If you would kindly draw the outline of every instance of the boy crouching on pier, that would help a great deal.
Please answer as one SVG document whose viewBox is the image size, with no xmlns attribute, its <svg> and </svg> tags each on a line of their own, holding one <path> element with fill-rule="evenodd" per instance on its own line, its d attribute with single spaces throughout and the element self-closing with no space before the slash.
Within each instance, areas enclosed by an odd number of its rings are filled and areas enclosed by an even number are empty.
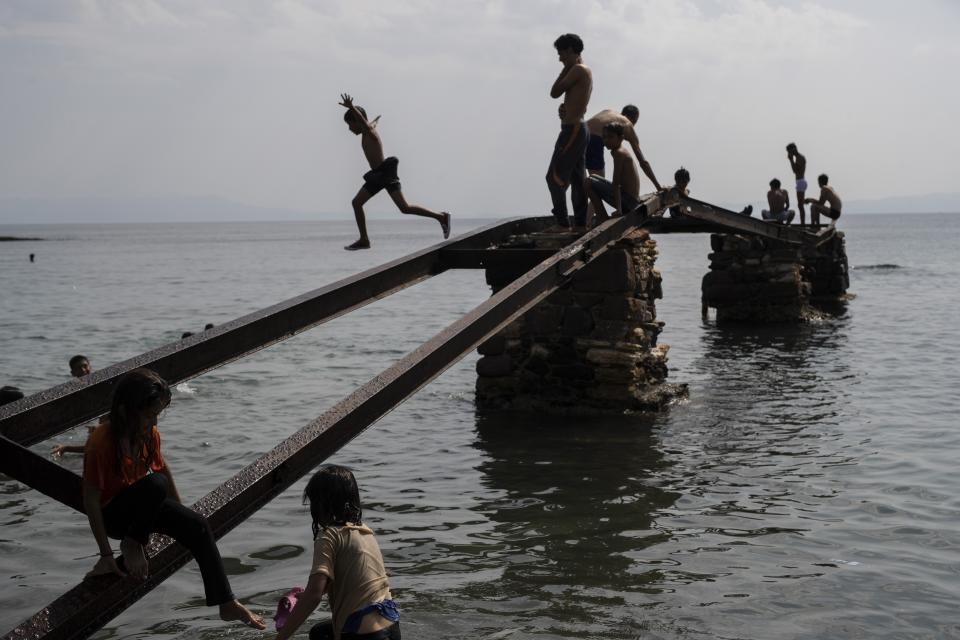
<svg viewBox="0 0 960 640">
<path fill-rule="evenodd" d="M 639 174 L 631 156 L 622 146 L 625 133 L 623 125 L 618 123 L 610 123 L 604 126 L 602 134 L 603 145 L 610 150 L 613 163 L 613 171 L 612 182 L 598 175 L 589 175 L 585 182 L 585 190 L 592 204 L 598 223 L 608 218 L 603 202 L 611 205 L 614 209 L 613 215 L 618 216 L 633 211 L 639 204 Z M 587 228 L 591 226 L 588 219 Z"/>
</svg>

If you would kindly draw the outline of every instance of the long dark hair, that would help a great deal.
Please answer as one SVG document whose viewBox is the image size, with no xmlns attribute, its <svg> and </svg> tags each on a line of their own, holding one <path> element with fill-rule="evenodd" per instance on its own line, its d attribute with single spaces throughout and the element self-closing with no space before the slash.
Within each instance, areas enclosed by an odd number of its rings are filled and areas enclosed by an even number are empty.
<svg viewBox="0 0 960 640">
<path fill-rule="evenodd" d="M 121 378 L 114 391 L 110 413 L 109 428 L 115 444 L 118 469 L 123 474 L 121 442 L 126 441 L 132 445 L 131 454 L 137 462 L 151 460 L 156 453 L 154 439 L 140 429 L 138 417 L 140 412 L 157 403 L 161 403 L 164 408 L 170 403 L 171 394 L 168 384 L 154 371 L 144 368 L 138 368 L 128 373 Z M 148 451 L 145 460 L 140 458 L 145 446 Z"/>
<path fill-rule="evenodd" d="M 345 467 L 334 465 L 328 465 L 317 471 L 307 484 L 303 494 L 304 505 L 309 502 L 312 520 L 312 529 L 315 538 L 321 529 L 330 526 L 342 526 L 348 523 L 360 524 L 362 520 L 362 513 L 357 482 L 351 471 Z"/>
</svg>

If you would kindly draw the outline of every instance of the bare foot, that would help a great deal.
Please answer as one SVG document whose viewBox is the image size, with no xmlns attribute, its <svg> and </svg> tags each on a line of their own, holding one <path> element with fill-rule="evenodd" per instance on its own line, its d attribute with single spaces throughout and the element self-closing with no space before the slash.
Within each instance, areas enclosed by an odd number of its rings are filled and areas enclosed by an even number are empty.
<svg viewBox="0 0 960 640">
<path fill-rule="evenodd" d="M 254 628 L 262 630 L 266 629 L 266 625 L 262 617 L 253 613 L 235 599 L 219 605 L 220 618 L 225 621 L 239 621 Z"/>
<path fill-rule="evenodd" d="M 344 247 L 345 250 L 352 251 L 367 249 L 371 247 L 369 240 L 360 239 L 350 245 Z"/>
<path fill-rule="evenodd" d="M 445 239 L 449 238 L 450 233 L 451 221 L 451 215 L 447 212 L 441 212 L 441 216 L 443 216 L 443 220 L 441 220 L 441 225 L 443 233 L 443 238 Z"/>
<path fill-rule="evenodd" d="M 130 537 L 125 537 L 121 542 L 120 547 L 124 562 L 125 567 L 131 576 L 143 580 L 147 578 L 148 574 L 148 562 L 144 548 L 140 543 Z"/>
<path fill-rule="evenodd" d="M 85 576 L 85 578 L 89 578 L 97 576 L 115 574 L 125 578 L 127 574 L 122 571 L 118 566 L 113 556 L 101 556 L 93 567 Z"/>
</svg>

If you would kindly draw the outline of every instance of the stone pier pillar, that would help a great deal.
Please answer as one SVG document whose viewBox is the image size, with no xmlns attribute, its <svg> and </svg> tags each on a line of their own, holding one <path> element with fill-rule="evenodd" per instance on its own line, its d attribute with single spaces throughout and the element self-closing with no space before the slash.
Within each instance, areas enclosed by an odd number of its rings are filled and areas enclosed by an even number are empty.
<svg viewBox="0 0 960 640">
<path fill-rule="evenodd" d="M 849 282 L 844 233 L 837 232 L 818 247 L 800 247 L 761 237 L 721 234 L 711 234 L 710 270 L 702 279 L 702 301 L 705 309 L 715 307 L 717 322 L 745 322 L 764 323 L 808 321 L 823 315 L 816 305 L 845 300 Z"/>
<path fill-rule="evenodd" d="M 674 397 L 686 393 L 686 386 L 666 384 L 668 347 L 656 341 L 664 323 L 656 321 L 655 299 L 662 297 L 660 273 L 653 267 L 657 254 L 656 244 L 646 231 L 638 230 L 618 242 L 602 256 L 576 274 L 568 286 L 556 292 L 478 348 L 476 401 L 480 409 L 514 409 L 550 412 L 617 413 L 660 410 Z M 511 238 L 503 247 L 554 248 L 567 244 L 571 236 L 542 233 Z M 487 280 L 495 293 L 515 279 L 520 273 L 497 267 L 487 269 Z"/>
</svg>

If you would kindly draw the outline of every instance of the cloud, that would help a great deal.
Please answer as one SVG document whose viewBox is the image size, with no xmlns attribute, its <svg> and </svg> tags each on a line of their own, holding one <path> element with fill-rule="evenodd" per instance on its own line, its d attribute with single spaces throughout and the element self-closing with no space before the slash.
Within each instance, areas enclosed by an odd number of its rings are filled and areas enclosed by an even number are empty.
<svg viewBox="0 0 960 640">
<path fill-rule="evenodd" d="M 387 152 L 400 156 L 404 189 L 414 201 L 469 214 L 506 215 L 545 213 L 550 204 L 542 181 L 556 131 L 556 104 L 546 93 L 559 68 L 551 44 L 560 32 L 580 32 L 596 79 L 590 111 L 635 102 L 641 107 L 640 140 L 662 182 L 682 163 L 693 169 L 697 194 L 718 201 L 757 199 L 772 175 L 786 175 L 782 144 L 795 138 L 809 153 L 812 166 L 829 169 L 839 188 L 859 197 L 892 195 L 900 182 L 910 182 L 910 191 L 960 190 L 946 149 L 960 146 L 953 114 L 960 105 L 957 88 L 941 80 L 935 59 L 955 55 L 956 12 L 915 5 L 906 26 L 893 3 L 732 0 L 540 0 L 483 2 L 331 0 L 228 1 L 146 0 L 40 3 L 29 0 L 0 2 L 0 82 L 6 88 L 0 111 L 0 195 L 101 196 L 213 195 L 261 206 L 345 212 L 365 167 L 356 139 L 343 128 L 337 96 L 350 91 L 381 120 Z M 922 170 L 897 159 L 924 155 L 933 170 Z M 371 206 L 388 211 L 390 202 L 378 197 Z"/>
</svg>

